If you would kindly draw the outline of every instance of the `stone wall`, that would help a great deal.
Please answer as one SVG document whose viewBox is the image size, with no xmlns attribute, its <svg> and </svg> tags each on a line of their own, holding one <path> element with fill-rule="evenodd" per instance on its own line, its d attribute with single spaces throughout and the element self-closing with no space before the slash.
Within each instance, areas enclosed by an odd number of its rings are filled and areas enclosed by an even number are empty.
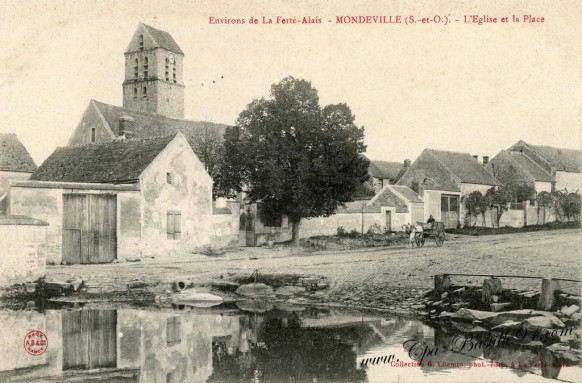
<svg viewBox="0 0 582 383">
<path fill-rule="evenodd" d="M 141 234 L 142 254 L 152 256 L 170 256 L 176 252 L 189 253 L 196 247 L 210 244 L 213 230 L 211 223 L 212 219 L 212 180 L 182 134 L 178 134 L 145 170 L 140 177 L 141 207 L 142 211 L 141 218 L 142 229 Z M 168 212 L 180 213 L 181 233 L 173 237 L 169 236 L 167 231 L 168 227 L 167 216 Z"/>
<path fill-rule="evenodd" d="M 63 193 L 94 194 L 105 193 L 109 194 L 113 192 L 117 195 L 117 259 L 134 258 L 139 258 L 141 254 L 140 243 L 141 239 L 140 206 L 140 195 L 135 186 L 129 185 L 116 185 L 63 183 L 32 181 L 25 181 L 12 184 L 9 194 L 9 203 L 8 210 L 11 215 L 26 215 L 33 216 L 49 224 L 46 230 L 46 244 L 45 248 L 46 262 L 50 264 L 59 264 L 62 260 Z"/>
<path fill-rule="evenodd" d="M 47 223 L 33 218 L 22 216 L 5 216 L 0 218 L 0 249 L 2 249 L 2 257 L 0 257 L 0 286 L 7 286 L 14 283 L 21 283 L 35 280 L 45 275 L 46 263 Z"/>
</svg>

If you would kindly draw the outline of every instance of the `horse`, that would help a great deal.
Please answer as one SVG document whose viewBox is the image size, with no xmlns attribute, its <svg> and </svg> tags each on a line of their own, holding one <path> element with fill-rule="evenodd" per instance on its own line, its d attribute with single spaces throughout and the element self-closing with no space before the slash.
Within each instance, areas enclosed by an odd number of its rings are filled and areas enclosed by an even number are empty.
<svg viewBox="0 0 582 383">
<path fill-rule="evenodd" d="M 423 229 L 421 225 L 416 225 L 407 224 L 403 225 L 403 231 L 407 234 L 409 234 L 409 239 L 407 243 L 408 248 L 409 247 L 414 247 L 416 243 L 415 239 L 417 235 L 422 235 Z"/>
</svg>

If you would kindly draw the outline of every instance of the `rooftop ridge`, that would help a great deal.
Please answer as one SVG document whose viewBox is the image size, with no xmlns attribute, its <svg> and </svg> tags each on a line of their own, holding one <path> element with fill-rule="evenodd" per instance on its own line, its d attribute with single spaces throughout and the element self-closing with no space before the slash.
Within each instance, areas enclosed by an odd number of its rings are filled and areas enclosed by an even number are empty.
<svg viewBox="0 0 582 383">
<path fill-rule="evenodd" d="M 200 123 L 206 123 L 220 125 L 231 126 L 235 126 L 233 125 L 219 122 L 199 120 L 183 119 L 175 118 L 166 116 L 159 114 L 146 112 L 136 111 L 120 106 L 115 105 L 106 103 L 93 99 L 90 100 L 94 102 L 109 107 L 121 109 L 128 112 L 128 117 L 132 116 L 129 114 L 136 114 L 150 117 L 159 119 L 160 118 L 170 120 L 189 122 Z"/>
<path fill-rule="evenodd" d="M 125 143 L 139 141 L 144 141 L 142 142 L 156 140 L 172 137 L 175 137 L 176 135 L 181 133 L 180 131 L 169 134 L 160 136 L 155 136 L 142 138 L 138 137 L 132 138 L 128 138 L 121 140 L 115 140 L 99 142 L 62 146 L 57 147 L 56 150 L 62 149 L 75 148 L 87 147 L 92 146 L 98 147 L 99 146 L 105 146 L 123 142 Z"/>
</svg>

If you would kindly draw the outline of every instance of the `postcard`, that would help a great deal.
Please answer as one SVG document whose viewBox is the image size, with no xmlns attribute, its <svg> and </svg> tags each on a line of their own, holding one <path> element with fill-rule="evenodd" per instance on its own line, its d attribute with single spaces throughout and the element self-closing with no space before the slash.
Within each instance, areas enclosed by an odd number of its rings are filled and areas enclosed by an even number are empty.
<svg viewBox="0 0 582 383">
<path fill-rule="evenodd" d="M 119 382 L 582 382 L 581 243 L 582 171 L 581 110 L 582 88 L 582 14 L 578 1 L 316 1 L 69 1 L 0 1 L 0 111 L 0 382 L 114 381 Z"/>
</svg>

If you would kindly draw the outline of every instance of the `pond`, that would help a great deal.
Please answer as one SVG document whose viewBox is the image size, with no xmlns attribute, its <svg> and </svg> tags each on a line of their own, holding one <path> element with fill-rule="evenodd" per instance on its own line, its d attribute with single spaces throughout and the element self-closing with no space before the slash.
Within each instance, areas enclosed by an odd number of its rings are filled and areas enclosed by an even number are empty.
<svg viewBox="0 0 582 383">
<path fill-rule="evenodd" d="M 525 349 L 498 346 L 487 349 L 450 350 L 451 339 L 455 334 L 449 330 L 430 326 L 420 321 L 389 317 L 385 315 L 332 309 L 251 302 L 240 302 L 209 308 L 170 305 L 141 309 L 111 306 L 75 307 L 43 310 L 0 311 L 1 346 L 0 353 L 0 382 L 98 381 L 103 382 L 392 382 L 508 381 L 579 381 L 582 371 L 579 366 L 566 367 L 545 350 Z M 34 329 L 46 335 L 47 346 L 40 346 L 42 354 L 30 355 L 25 349 L 26 335 Z M 422 366 L 417 365 L 420 359 L 418 353 L 410 352 L 411 344 L 426 346 L 433 354 L 424 356 Z"/>
</svg>

